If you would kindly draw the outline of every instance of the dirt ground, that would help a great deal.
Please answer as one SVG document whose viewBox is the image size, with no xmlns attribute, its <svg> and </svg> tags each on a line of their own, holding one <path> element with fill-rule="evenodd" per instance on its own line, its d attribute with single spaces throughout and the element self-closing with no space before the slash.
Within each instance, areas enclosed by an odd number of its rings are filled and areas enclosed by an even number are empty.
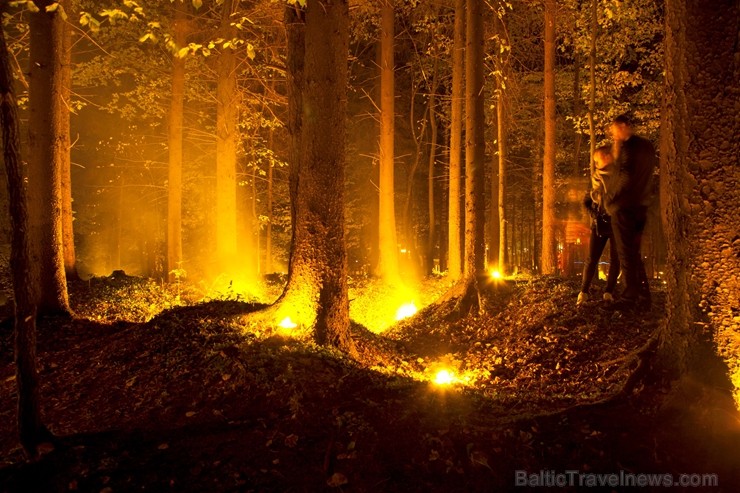
<svg viewBox="0 0 740 493">
<path fill-rule="evenodd" d="M 16 439 L 14 366 L 12 360 L 12 319 L 0 324 L 0 492 L 315 492 L 326 491 L 371 492 L 583 491 L 626 491 L 612 480 L 621 475 L 637 482 L 638 474 L 661 474 L 642 480 L 659 482 L 643 491 L 740 491 L 740 414 L 735 410 L 722 364 L 708 352 L 697 371 L 669 389 L 659 374 L 635 356 L 661 325 L 665 296 L 661 284 L 655 283 L 653 308 L 647 312 L 620 311 L 601 299 L 598 285 L 591 301 L 576 309 L 577 282 L 556 278 L 491 283 L 485 289 L 486 315 L 448 320 L 429 308 L 378 336 L 355 324 L 352 331 L 363 356 L 361 361 L 350 360 L 335 351 L 266 331 L 244 331 L 242 317 L 260 307 L 234 298 L 172 307 L 155 316 L 154 287 L 139 279 L 119 275 L 69 286 L 76 318 L 42 320 L 38 340 L 45 422 L 58 438 L 53 450 L 32 464 L 25 461 Z M 447 367 L 459 379 L 446 387 L 433 383 L 434 371 Z M 618 394 L 638 366 L 645 376 L 625 395 Z M 718 486 L 695 485 L 716 479 Z"/>
</svg>

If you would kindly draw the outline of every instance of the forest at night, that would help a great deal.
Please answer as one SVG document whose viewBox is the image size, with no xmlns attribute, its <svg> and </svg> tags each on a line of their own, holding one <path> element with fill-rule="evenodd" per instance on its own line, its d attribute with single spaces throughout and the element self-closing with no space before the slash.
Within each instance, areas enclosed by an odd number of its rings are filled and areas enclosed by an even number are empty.
<svg viewBox="0 0 740 493">
<path fill-rule="evenodd" d="M 740 3 L 734 0 L 0 0 L 0 123 L 3 167 L 0 176 L 0 492 L 310 492 L 688 491 L 735 492 L 740 488 L 740 59 Z"/>
</svg>

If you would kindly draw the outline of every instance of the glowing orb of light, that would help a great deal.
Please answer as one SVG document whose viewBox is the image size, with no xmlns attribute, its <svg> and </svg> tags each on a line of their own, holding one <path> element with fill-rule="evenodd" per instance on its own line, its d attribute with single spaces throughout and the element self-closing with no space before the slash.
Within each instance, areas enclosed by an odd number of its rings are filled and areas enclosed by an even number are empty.
<svg viewBox="0 0 740 493">
<path fill-rule="evenodd" d="M 413 302 L 402 305 L 397 311 L 396 314 L 396 320 L 401 320 L 413 316 L 418 310 Z"/>
<path fill-rule="evenodd" d="M 500 271 L 496 270 L 492 270 L 494 271 L 491 271 L 491 277 L 494 279 L 501 279 L 502 276 L 501 275 Z"/>
<path fill-rule="evenodd" d="M 444 369 L 440 369 L 436 374 L 434 378 L 434 383 L 438 385 L 449 385 L 453 383 L 455 379 L 451 371 Z"/>
<path fill-rule="evenodd" d="M 278 324 L 280 328 L 289 329 L 293 329 L 297 327 L 296 323 L 292 321 L 290 317 L 286 317 Z"/>
</svg>

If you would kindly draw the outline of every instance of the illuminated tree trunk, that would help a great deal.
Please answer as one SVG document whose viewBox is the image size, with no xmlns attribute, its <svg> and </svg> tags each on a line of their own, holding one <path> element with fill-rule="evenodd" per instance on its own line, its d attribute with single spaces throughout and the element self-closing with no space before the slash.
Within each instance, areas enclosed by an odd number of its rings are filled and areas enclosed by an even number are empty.
<svg viewBox="0 0 740 493">
<path fill-rule="evenodd" d="M 465 38 L 465 0 L 455 0 L 454 38 L 453 43 L 452 70 L 451 119 L 450 128 L 449 188 L 448 237 L 448 275 L 451 280 L 458 280 L 462 274 L 462 259 L 463 251 L 461 239 L 463 227 L 461 207 L 462 149 L 462 124 L 464 93 L 463 89 Z"/>
<path fill-rule="evenodd" d="M 591 41 L 589 61 L 589 78 L 590 84 L 589 111 L 588 115 L 590 139 L 590 144 L 589 177 L 595 172 L 594 155 L 596 148 L 595 111 L 596 98 L 595 79 L 595 68 L 597 52 L 598 16 L 598 0 L 593 0 L 592 6 L 591 29 Z"/>
<path fill-rule="evenodd" d="M 177 50 L 185 46 L 186 42 L 187 30 L 185 5 L 176 1 L 173 33 L 175 48 L 172 64 L 171 87 L 171 99 L 169 113 L 168 146 L 169 150 L 168 183 L 168 203 L 167 267 L 168 277 L 171 282 L 180 277 L 173 272 L 182 268 L 182 178 L 183 144 L 183 121 L 185 74 L 185 58 L 178 55 Z"/>
<path fill-rule="evenodd" d="M 288 37 L 288 64 L 289 124 L 298 126 L 289 129 L 292 144 L 300 147 L 291 149 L 290 157 L 299 159 L 295 177 L 291 184 L 291 197 L 295 212 L 289 277 L 286 289 L 275 307 L 279 318 L 286 314 L 304 329 L 310 331 L 319 343 L 328 343 L 356 356 L 356 349 L 349 332 L 349 307 L 347 289 L 347 262 L 344 231 L 344 189 L 346 104 L 349 12 L 347 0 L 326 0 L 320 4 L 309 2 L 305 14 L 305 32 L 300 26 L 300 12 L 286 14 Z M 294 92 L 303 87 L 300 105 Z M 295 59 L 305 54 L 305 64 L 297 63 Z M 300 127 L 300 137 L 295 134 Z M 301 110 L 300 119 L 295 116 Z"/>
<path fill-rule="evenodd" d="M 272 231 L 272 226 L 274 221 L 273 190 L 273 176 L 274 164 L 272 160 L 268 162 L 267 177 L 267 195 L 266 199 L 267 219 L 265 241 L 265 255 L 264 272 L 269 274 L 273 272 Z M 274 133 L 272 128 L 269 129 L 268 148 L 273 150 Z"/>
<path fill-rule="evenodd" d="M 30 151 L 28 171 L 29 193 L 29 229 L 31 252 L 31 268 L 38 271 L 40 288 L 36 302 L 40 313 L 70 313 L 67 289 L 63 249 L 62 195 L 62 176 L 64 156 L 69 154 L 69 120 L 64 99 L 64 79 L 61 68 L 64 62 L 64 47 L 65 23 L 58 9 L 52 12 L 44 11 L 50 1 L 36 1 L 39 11 L 30 14 L 29 127 L 29 147 Z"/>
<path fill-rule="evenodd" d="M 60 68 L 62 81 L 61 85 L 63 104 L 63 108 L 61 112 L 60 138 L 62 139 L 61 165 L 62 213 L 63 251 L 66 279 L 77 277 L 73 219 L 71 168 L 71 144 L 69 130 L 70 126 L 71 78 L 71 29 L 68 23 L 64 22 L 62 26 L 63 31 L 62 38 L 63 46 L 60 61 Z M 69 5 L 67 1 L 59 2 L 65 8 Z"/>
<path fill-rule="evenodd" d="M 494 146 L 497 150 L 494 153 L 495 159 L 491 167 L 490 196 L 490 216 L 487 221 L 488 241 L 487 263 L 489 268 L 498 268 L 499 263 L 500 246 L 500 223 L 498 203 L 499 191 L 499 170 L 500 166 L 497 146 L 498 144 L 498 126 L 499 128 L 498 113 L 499 98 L 497 95 L 496 104 L 496 110 L 493 115 L 494 124 L 492 126 L 492 141 Z M 497 94 L 499 90 L 497 80 Z"/>
<path fill-rule="evenodd" d="M 573 103 L 573 113 L 575 117 L 579 117 L 581 110 L 581 87 L 580 82 L 581 60 L 580 55 L 576 52 L 574 63 L 574 81 L 573 92 L 574 96 Z M 581 176 L 582 171 L 580 167 L 580 159 L 582 140 L 582 135 L 580 127 L 575 130 L 575 138 L 573 158 L 573 174 L 575 178 Z"/>
<path fill-rule="evenodd" d="M 218 59 L 216 96 L 217 102 L 216 128 L 216 251 L 220 272 L 233 272 L 236 266 L 237 252 L 236 187 L 237 187 L 236 174 L 239 104 L 239 97 L 237 89 L 236 64 L 234 48 L 228 47 L 222 49 Z M 236 37 L 236 28 L 231 25 L 236 2 L 232 0 L 225 0 L 222 7 L 221 28 L 221 35 L 227 42 Z"/>
<path fill-rule="evenodd" d="M 20 442 L 28 458 L 36 457 L 38 445 L 51 436 L 42 421 L 36 351 L 36 303 L 39 279 L 37 270 L 32 268 L 30 253 L 27 205 L 27 197 L 20 156 L 19 122 L 13 87 L 14 83 L 4 33 L 0 28 L 0 118 L 2 125 L 3 158 L 7 177 L 11 226 L 11 266 L 14 297 L 14 345 L 18 394 L 17 422 Z"/>
<path fill-rule="evenodd" d="M 661 362 L 676 374 L 686 371 L 702 334 L 712 334 L 717 351 L 726 361 L 734 387 L 736 404 L 740 407 L 740 338 L 737 331 L 737 311 L 740 288 L 740 241 L 738 237 L 740 222 L 737 207 L 740 202 L 738 157 L 740 153 L 737 110 L 740 98 L 737 86 L 740 75 L 738 36 L 740 29 L 740 7 L 735 0 L 719 0 L 709 9 L 705 3 L 680 0 L 669 0 L 666 4 L 666 94 L 662 113 L 660 154 L 661 208 L 668 249 L 666 319 L 661 336 Z"/>
<path fill-rule="evenodd" d="M 383 0 L 381 7 L 381 99 L 379 161 L 379 251 L 378 274 L 385 282 L 393 284 L 398 282 L 398 250 L 396 233 L 394 179 L 394 52 L 394 7 L 393 0 Z"/>
<path fill-rule="evenodd" d="M 555 16 L 556 4 L 555 0 L 545 0 L 545 31 L 544 56 L 545 60 L 544 71 L 544 112 L 545 134 L 543 171 L 542 240 L 542 263 L 541 268 L 543 274 L 555 274 L 557 267 L 556 246 L 556 216 L 555 212 L 556 194 L 555 184 L 556 148 L 556 118 L 555 95 Z"/>
<path fill-rule="evenodd" d="M 485 177 L 484 160 L 485 156 L 484 125 L 483 28 L 482 3 L 478 0 L 467 0 L 465 70 L 466 74 L 465 107 L 466 140 L 465 163 L 465 245 L 463 267 L 463 278 L 446 294 L 445 298 L 457 298 L 453 311 L 458 315 L 483 314 L 484 308 L 480 295 L 481 290 L 480 277 L 484 274 L 485 264 L 485 238 L 484 183 Z"/>
<path fill-rule="evenodd" d="M 438 130 L 436 116 L 436 97 L 438 73 L 438 59 L 435 54 L 435 60 L 431 87 L 428 104 L 429 118 L 429 123 L 431 132 L 427 182 L 428 198 L 428 214 L 429 218 L 428 229 L 429 229 L 427 241 L 426 268 L 427 274 L 431 275 L 434 267 L 434 254 L 436 237 L 437 233 L 436 228 L 435 199 L 435 167 L 437 152 Z"/>
<path fill-rule="evenodd" d="M 498 179 L 497 195 L 499 227 L 499 236 L 498 247 L 499 247 L 497 268 L 502 274 L 507 271 L 508 266 L 507 245 L 507 223 L 508 219 L 505 206 L 506 200 L 507 174 L 506 166 L 507 154 L 507 149 L 506 128 L 507 124 L 506 115 L 506 106 L 505 89 L 500 78 L 498 82 L 499 87 L 497 111 L 497 116 L 498 164 Z M 503 68 L 501 76 L 503 78 Z"/>
</svg>

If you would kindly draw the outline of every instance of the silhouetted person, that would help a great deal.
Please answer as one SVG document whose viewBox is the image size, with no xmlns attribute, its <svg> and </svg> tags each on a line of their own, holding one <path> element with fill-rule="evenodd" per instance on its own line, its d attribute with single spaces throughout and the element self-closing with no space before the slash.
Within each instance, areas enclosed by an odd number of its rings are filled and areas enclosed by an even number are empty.
<svg viewBox="0 0 740 493">
<path fill-rule="evenodd" d="M 577 305 L 580 305 L 587 300 L 590 286 L 598 265 L 606 243 L 609 242 L 610 248 L 610 265 L 603 299 L 607 301 L 613 300 L 613 295 L 620 269 L 619 259 L 612 232 L 611 220 L 605 209 L 605 201 L 611 178 L 614 172 L 613 158 L 610 146 L 602 146 L 594 151 L 594 160 L 595 168 L 591 178 L 591 189 L 584 200 L 584 204 L 587 208 L 592 219 L 591 224 L 591 232 L 589 240 L 589 255 L 584 266 L 581 289 L 577 299 Z"/>
<path fill-rule="evenodd" d="M 650 307 L 650 292 L 641 255 L 641 241 L 647 218 L 647 210 L 651 197 L 653 173 L 656 167 L 657 158 L 653 145 L 647 140 L 634 134 L 631 122 L 627 116 L 622 115 L 614 119 L 610 129 L 614 142 L 615 172 L 611 180 L 607 194 L 606 208 L 612 219 L 612 228 L 622 270 L 625 287 L 622 297 L 626 305 Z"/>
</svg>

